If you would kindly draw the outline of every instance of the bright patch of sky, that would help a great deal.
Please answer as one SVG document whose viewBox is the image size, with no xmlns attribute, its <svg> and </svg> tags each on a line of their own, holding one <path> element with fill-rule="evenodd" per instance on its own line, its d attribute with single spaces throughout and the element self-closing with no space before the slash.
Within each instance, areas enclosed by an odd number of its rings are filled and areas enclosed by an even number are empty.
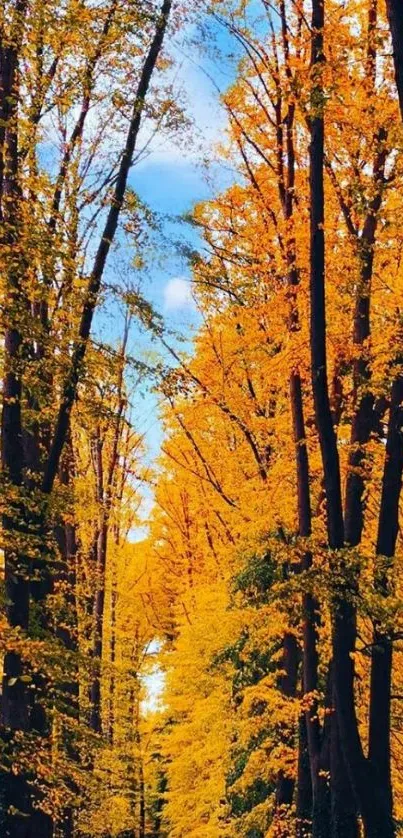
<svg viewBox="0 0 403 838">
<path fill-rule="evenodd" d="M 142 676 L 142 682 L 145 689 L 145 696 L 142 705 L 142 709 L 143 713 L 152 713 L 162 709 L 162 704 L 161 700 L 163 695 L 163 690 L 165 678 L 164 673 L 158 663 L 158 653 L 161 647 L 159 640 L 155 639 L 151 643 L 146 651 L 149 663 L 149 668 L 147 673 Z M 153 657 L 155 657 L 154 667 L 153 665 Z"/>
<path fill-rule="evenodd" d="M 169 312 L 176 311 L 188 308 L 192 308 L 195 306 L 195 302 L 192 293 L 191 283 L 188 277 L 173 277 L 168 281 L 164 287 L 164 311 L 168 313 Z"/>
</svg>

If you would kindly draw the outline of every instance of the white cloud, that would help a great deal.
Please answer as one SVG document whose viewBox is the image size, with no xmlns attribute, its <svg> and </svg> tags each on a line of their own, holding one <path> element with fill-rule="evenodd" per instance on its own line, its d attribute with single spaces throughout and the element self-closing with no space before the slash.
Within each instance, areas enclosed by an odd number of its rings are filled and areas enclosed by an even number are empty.
<svg viewBox="0 0 403 838">
<path fill-rule="evenodd" d="M 194 307 L 194 301 L 191 292 L 191 285 L 188 279 L 181 277 L 174 277 L 168 281 L 164 288 L 164 307 L 166 311 L 173 311 L 182 309 L 188 307 Z"/>
</svg>

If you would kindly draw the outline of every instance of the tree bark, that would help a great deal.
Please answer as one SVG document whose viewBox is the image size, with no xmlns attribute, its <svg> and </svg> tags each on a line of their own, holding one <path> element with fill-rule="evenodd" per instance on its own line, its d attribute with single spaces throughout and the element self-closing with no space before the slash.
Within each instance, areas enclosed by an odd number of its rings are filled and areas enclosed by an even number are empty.
<svg viewBox="0 0 403 838">
<path fill-rule="evenodd" d="M 116 570 L 114 567 L 113 572 L 111 596 L 111 623 L 110 628 L 111 632 L 110 647 L 110 666 L 111 668 L 109 690 L 109 705 L 108 734 L 109 742 L 113 745 L 114 739 L 115 715 L 115 684 L 116 678 L 115 674 L 116 658 L 116 618 L 117 596 L 117 587 Z"/>
<path fill-rule="evenodd" d="M 298 743 L 297 793 L 296 802 L 296 838 L 307 838 L 312 835 L 312 817 L 313 801 L 309 751 L 308 746 L 306 713 L 302 713 L 299 718 Z"/>
<path fill-rule="evenodd" d="M 70 520 L 60 524 L 56 532 L 56 538 L 60 553 L 60 560 L 56 571 L 55 582 L 62 583 L 65 587 L 65 593 L 69 614 L 69 624 L 64 620 L 62 626 L 57 626 L 56 635 L 66 650 L 76 656 L 78 652 L 78 645 L 77 632 L 78 628 L 76 596 L 77 575 L 76 571 L 77 553 L 78 549 L 75 526 Z M 79 680 L 78 659 L 73 662 L 70 658 L 70 668 L 65 679 L 59 686 L 65 714 L 75 721 L 79 719 Z M 54 829 L 54 838 L 73 838 L 74 832 L 74 810 L 72 805 L 64 807 L 55 822 Z M 71 439 L 69 439 L 67 448 L 62 459 L 59 476 L 61 484 L 67 487 L 70 485 L 74 469 Z M 61 731 L 62 746 L 65 750 L 68 757 L 72 762 L 79 762 L 79 756 L 74 739 L 74 731 L 70 730 L 68 721 Z M 70 791 L 77 794 L 78 790 L 73 784 Z"/>
<path fill-rule="evenodd" d="M 403 418 L 403 378 L 400 374 L 394 381 L 392 386 L 387 437 L 376 550 L 378 557 L 375 570 L 375 588 L 378 594 L 386 602 L 391 589 L 390 575 L 392 570 L 399 524 L 399 502 L 401 493 L 403 466 L 403 444 L 402 440 Z M 371 666 L 369 727 L 369 759 L 374 769 L 387 810 L 392 814 L 393 808 L 391 772 L 391 752 L 390 743 L 391 721 L 391 694 L 393 639 L 377 620 L 374 629 Z"/>
<path fill-rule="evenodd" d="M 334 710 L 337 700 L 334 684 L 332 684 L 332 702 L 333 710 L 330 722 L 330 787 L 331 809 L 331 838 L 359 838 L 359 830 L 357 816 L 357 807 L 347 769 L 343 751 L 341 745 L 341 737 L 337 720 L 337 715 Z"/>
<path fill-rule="evenodd" d="M 286 633 L 283 640 L 282 668 L 283 672 L 280 678 L 280 688 L 282 695 L 288 698 L 292 698 L 296 696 L 298 673 L 298 659 L 299 657 L 297 640 L 295 635 L 291 633 Z M 278 812 L 280 822 L 282 816 L 291 805 L 293 801 L 295 782 L 294 777 L 287 775 L 283 770 L 279 770 L 277 778 L 275 801 L 276 811 Z"/>
<path fill-rule="evenodd" d="M 329 546 L 333 549 L 338 549 L 344 545 L 344 528 L 342 508 L 339 458 L 331 412 L 328 387 L 327 368 L 325 304 L 325 246 L 324 223 L 324 96 L 322 73 L 324 60 L 323 43 L 324 9 L 323 0 L 313 0 L 312 13 L 312 113 L 310 123 L 311 140 L 310 145 L 310 231 L 311 242 L 310 249 L 311 256 L 310 279 L 311 317 L 310 323 L 312 382 L 316 421 L 323 464 Z"/>
<path fill-rule="evenodd" d="M 26 303 L 21 281 L 24 271 L 24 255 L 21 248 L 22 223 L 21 214 L 21 193 L 19 180 L 18 133 L 17 105 L 19 94 L 19 57 L 25 22 L 27 2 L 17 2 L 15 9 L 15 18 L 11 24 L 10 44 L 0 47 L 1 120 L 0 133 L 0 207 L 2 226 L 2 246 L 13 253 L 12 263 L 6 267 L 6 321 L 4 341 L 4 366 L 1 444 L 2 477 L 7 498 L 8 486 L 17 499 L 8 501 L 8 508 L 3 517 L 5 572 L 5 590 L 7 601 L 7 616 L 10 627 L 27 631 L 29 619 L 29 580 L 30 566 L 29 557 L 21 553 L 20 540 L 26 537 L 26 519 L 23 492 L 23 437 L 21 399 L 22 395 L 22 363 L 23 325 Z M 22 680 L 24 665 L 19 653 L 9 650 L 5 656 L 3 671 L 2 706 L 2 736 L 5 748 L 5 759 L 13 760 L 14 735 L 21 731 L 28 731 L 30 726 L 30 700 L 26 683 Z M 26 777 L 9 772 L 2 775 L 3 791 L 3 822 L 6 838 L 27 838 L 32 821 L 31 803 Z"/>
<path fill-rule="evenodd" d="M 403 9 L 400 0 L 386 0 L 387 11 L 392 39 L 396 84 L 398 93 L 401 115 L 403 120 Z"/>
</svg>

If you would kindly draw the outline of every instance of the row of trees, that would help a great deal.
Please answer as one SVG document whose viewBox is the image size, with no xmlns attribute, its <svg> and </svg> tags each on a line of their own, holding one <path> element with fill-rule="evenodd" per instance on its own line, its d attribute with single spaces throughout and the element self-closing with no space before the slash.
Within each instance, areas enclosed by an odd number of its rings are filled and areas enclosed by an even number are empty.
<svg viewBox="0 0 403 838">
<path fill-rule="evenodd" d="M 167 432 L 149 548 L 164 579 L 176 626 L 166 657 L 168 726 L 165 742 L 168 835 L 323 836 L 395 836 L 401 820 L 401 572 L 399 530 L 403 460 L 402 435 L 401 273 L 402 127 L 395 82 L 401 83 L 401 16 L 397 4 L 389 3 L 394 59 L 386 10 L 374 0 L 362 4 L 314 1 L 309 8 L 303 3 L 263 3 L 254 22 L 255 6 L 215 10 L 243 51 L 238 77 L 224 98 L 230 133 L 223 154 L 241 174 L 235 186 L 197 209 L 194 220 L 203 233 L 207 254 L 194 260 L 194 287 L 203 320 L 191 359 L 173 352 L 177 366 L 164 380 Z"/>
</svg>

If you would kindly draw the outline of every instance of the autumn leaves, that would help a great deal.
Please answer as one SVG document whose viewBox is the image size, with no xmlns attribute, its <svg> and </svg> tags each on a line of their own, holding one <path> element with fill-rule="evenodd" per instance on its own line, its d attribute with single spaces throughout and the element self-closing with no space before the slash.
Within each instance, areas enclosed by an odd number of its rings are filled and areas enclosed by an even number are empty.
<svg viewBox="0 0 403 838">
<path fill-rule="evenodd" d="M 166 445 L 166 474 L 157 493 L 164 528 L 158 537 L 172 545 L 166 556 L 159 540 L 158 553 L 182 602 L 188 624 L 182 632 L 191 638 L 193 607 L 196 642 L 204 599 L 217 583 L 217 606 L 244 617 L 246 604 L 232 592 L 234 579 L 254 565 L 252 542 L 267 562 L 274 560 L 278 576 L 270 579 L 262 602 L 258 581 L 251 569 L 248 603 L 265 615 L 265 640 L 255 626 L 239 630 L 240 659 L 227 637 L 221 640 L 231 662 L 221 680 L 237 696 L 235 706 L 226 705 L 233 740 L 215 769 L 222 783 L 236 771 L 237 804 L 227 786 L 227 808 L 211 812 L 226 823 L 215 834 L 273 835 L 357 836 L 362 824 L 366 836 L 395 835 L 392 771 L 401 757 L 391 741 L 396 710 L 392 702 L 392 680 L 400 681 L 399 616 L 400 564 L 396 552 L 402 472 L 399 302 L 401 291 L 398 218 L 401 198 L 399 151 L 401 136 L 391 58 L 386 58 L 389 35 L 383 9 L 375 3 L 344 8 L 313 1 L 310 19 L 301 4 L 263 4 L 267 13 L 253 26 L 252 16 L 228 24 L 245 52 L 238 78 L 224 98 L 231 130 L 226 155 L 243 173 L 237 185 L 196 211 L 211 255 L 195 267 L 195 283 L 205 320 L 191 361 L 183 362 L 183 379 L 189 381 L 189 393 L 172 400 L 167 414 L 172 437 Z M 246 682 L 235 690 L 239 670 L 249 668 L 255 652 L 240 643 L 243 631 L 260 637 L 259 650 L 271 649 L 256 678 L 262 689 L 255 703 L 248 698 L 257 688 Z M 228 601 L 218 599 L 220 572 L 228 581 Z M 274 731 L 270 722 L 275 706 L 285 714 Z M 190 706 L 181 724 L 199 724 Z M 174 790 L 169 805 L 173 835 L 175 831 Z M 193 778 L 192 793 L 203 795 L 203 785 Z M 167 771 L 175 788 L 175 759 Z M 192 582 L 187 594 L 181 566 Z M 259 798 L 257 779 L 268 781 Z M 208 519 L 209 540 L 199 519 Z M 241 733 L 246 715 L 251 730 Z M 196 689 L 185 683 L 184 697 Z M 287 747 L 295 747 L 293 766 Z"/>
<path fill-rule="evenodd" d="M 157 386 L 165 430 L 160 458 L 151 471 L 141 467 L 142 438 L 133 425 L 128 370 L 133 361 L 128 345 L 130 327 L 141 303 L 143 324 L 153 329 L 153 308 L 128 289 L 118 289 L 124 324 L 117 348 L 91 341 L 93 319 L 122 211 L 139 222 L 137 201 L 126 200 L 129 171 L 170 23 L 171 5 L 137 7 L 114 0 L 104 4 L 3 3 L 1 158 L 3 362 L 3 540 L 5 559 L 2 817 L 6 836 L 157 836 L 211 838 L 222 836 L 345 838 L 395 836 L 403 812 L 401 725 L 402 566 L 399 521 L 403 459 L 402 437 L 402 128 L 395 86 L 401 79 L 400 13 L 396 2 L 299 2 L 216 4 L 211 10 L 242 53 L 236 78 L 222 98 L 229 125 L 221 162 L 235 173 L 232 185 L 193 211 L 205 245 L 193 262 L 194 290 L 202 321 L 190 353 L 169 346 L 160 321 L 153 334 L 165 349 Z M 147 537 L 137 545 L 131 544 L 143 479 L 151 483 L 156 494 Z M 163 693 L 160 708 L 146 702 L 145 683 L 150 674 Z M 107 123 L 119 141 L 114 149 L 103 132 Z"/>
</svg>

